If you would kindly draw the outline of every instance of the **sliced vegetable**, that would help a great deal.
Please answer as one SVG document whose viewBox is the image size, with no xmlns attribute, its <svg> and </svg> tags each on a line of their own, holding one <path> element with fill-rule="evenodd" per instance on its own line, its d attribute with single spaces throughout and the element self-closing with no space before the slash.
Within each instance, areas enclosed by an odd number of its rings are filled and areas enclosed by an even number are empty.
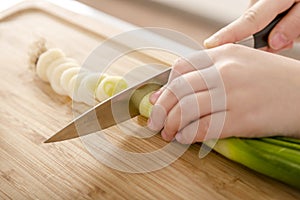
<svg viewBox="0 0 300 200">
<path fill-rule="evenodd" d="M 89 105 L 95 105 L 97 102 L 95 98 L 94 94 L 99 82 L 99 79 L 103 79 L 101 75 L 102 74 L 94 73 L 89 73 L 83 78 L 79 86 L 77 94 L 81 101 Z"/>
<path fill-rule="evenodd" d="M 51 63 L 47 68 L 46 74 L 49 82 L 50 82 L 50 80 L 53 75 L 54 70 L 59 66 L 62 64 L 69 63 L 74 63 L 78 65 L 79 67 L 79 63 L 78 63 L 73 59 L 64 57 L 62 58 L 61 58 L 54 60 Z"/>
<path fill-rule="evenodd" d="M 74 101 L 78 102 L 82 102 L 81 96 L 78 92 L 78 90 L 80 86 L 82 81 L 89 73 L 88 71 L 82 70 L 77 74 L 75 75 L 70 79 L 70 81 L 68 85 L 69 91 L 69 95 Z"/>
<path fill-rule="evenodd" d="M 52 89 L 57 93 L 61 95 L 66 95 L 69 93 L 65 90 L 64 90 L 61 84 L 60 80 L 63 73 L 65 71 L 71 68 L 79 68 L 79 65 L 76 63 L 72 62 L 68 62 L 66 63 L 60 64 L 59 66 L 55 68 L 53 72 L 51 77 L 49 79 Z"/>
<path fill-rule="evenodd" d="M 100 101 L 103 101 L 112 96 L 127 88 L 128 87 L 127 83 L 122 77 L 118 76 L 107 76 L 101 81 L 96 90 L 95 93 L 96 98 Z"/>
<path fill-rule="evenodd" d="M 149 100 L 149 98 L 145 97 L 145 96 L 154 91 L 158 90 L 161 86 L 161 85 L 155 83 L 151 83 L 142 86 L 135 90 L 131 97 L 132 104 L 136 106 L 138 108 L 141 106 L 143 109 L 143 107 L 147 108 L 148 107 L 152 107 L 152 105 Z M 140 109 L 140 114 L 141 112 L 142 111 L 144 114 L 144 111 Z M 139 104 L 143 101 L 142 105 Z M 145 113 L 147 113 L 146 110 Z M 144 97 L 144 101 L 143 99 Z M 147 117 L 146 115 L 145 117 Z"/>
<path fill-rule="evenodd" d="M 61 95 L 67 95 L 73 99 L 74 101 L 83 102 L 90 105 L 97 103 L 95 95 L 100 102 L 123 90 L 127 87 L 127 83 L 122 77 L 118 76 L 109 76 L 105 74 L 97 74 L 89 71 L 85 69 L 80 70 L 80 66 L 74 59 L 66 57 L 62 50 L 55 48 L 47 50 L 45 49 L 45 45 L 38 45 L 43 49 L 35 51 L 32 56 L 31 54 L 32 60 L 36 60 L 32 58 L 37 58 L 36 68 L 37 75 L 44 81 L 50 82 L 51 86 L 55 92 Z M 102 83 L 103 79 L 105 81 Z"/>
<path fill-rule="evenodd" d="M 80 72 L 80 67 L 73 67 L 68 69 L 63 72 L 60 78 L 60 84 L 64 90 L 68 92 L 68 94 L 70 93 L 69 84 L 71 79 Z"/>
<path fill-rule="evenodd" d="M 56 49 L 56 48 L 54 49 L 50 49 L 45 52 L 39 56 L 36 66 L 36 71 L 38 76 L 44 81 L 48 81 L 47 73 L 47 69 L 50 64 L 55 60 L 60 58 L 64 58 L 65 56 L 65 55 L 60 49 Z"/>
<path fill-rule="evenodd" d="M 149 102 L 150 95 L 154 92 L 151 92 L 149 93 L 143 97 L 139 105 L 139 113 L 143 116 L 147 118 L 149 118 L 151 114 L 152 109 L 153 105 Z"/>
</svg>

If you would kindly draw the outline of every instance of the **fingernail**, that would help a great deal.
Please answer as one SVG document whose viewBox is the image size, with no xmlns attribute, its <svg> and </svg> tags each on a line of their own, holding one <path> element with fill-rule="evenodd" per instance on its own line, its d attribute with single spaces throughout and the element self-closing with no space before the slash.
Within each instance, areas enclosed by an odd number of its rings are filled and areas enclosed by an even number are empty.
<svg viewBox="0 0 300 200">
<path fill-rule="evenodd" d="M 149 128 L 154 131 L 159 131 L 164 127 L 165 121 L 167 117 L 167 112 L 163 106 L 159 105 L 154 105 L 152 109 L 151 115 L 150 119 L 151 118 L 150 126 L 147 128 Z"/>
<path fill-rule="evenodd" d="M 179 65 L 182 59 L 182 57 L 181 59 L 180 57 L 176 59 L 172 65 L 172 67 L 176 65 Z"/>
<path fill-rule="evenodd" d="M 150 117 L 147 122 L 147 126 L 150 130 L 155 131 L 155 127 L 152 120 L 151 119 Z"/>
<path fill-rule="evenodd" d="M 164 108 L 160 105 L 154 105 L 152 109 L 151 115 L 150 117 L 150 121 L 148 127 L 150 129 L 154 131 L 158 131 L 162 129 L 164 125 L 165 120 L 167 116 L 167 114 Z"/>
<path fill-rule="evenodd" d="M 149 99 L 152 104 L 156 104 L 155 103 L 161 94 L 162 92 L 163 91 L 159 90 L 157 91 L 152 94 L 151 94 Z"/>
<path fill-rule="evenodd" d="M 288 40 L 286 36 L 282 33 L 278 32 L 274 34 L 270 41 L 270 47 L 273 49 L 277 50 L 282 48 L 288 44 Z"/>
<path fill-rule="evenodd" d="M 206 48 L 210 48 L 215 47 L 219 45 L 219 37 L 216 35 L 212 35 L 212 36 L 208 38 L 204 41 L 204 45 Z"/>
<path fill-rule="evenodd" d="M 150 117 L 147 121 L 147 127 L 150 127 L 152 125 L 152 121 Z"/>
<path fill-rule="evenodd" d="M 175 138 L 177 142 L 181 142 L 182 138 L 182 134 L 183 133 L 179 132 L 175 135 Z"/>
<path fill-rule="evenodd" d="M 164 140 L 168 142 L 171 142 L 175 140 L 175 139 L 173 136 L 171 139 L 170 135 L 167 134 L 164 128 L 161 132 L 161 135 Z"/>
<path fill-rule="evenodd" d="M 161 131 L 161 135 L 163 139 L 163 140 L 167 141 L 167 136 L 164 130 Z"/>
</svg>

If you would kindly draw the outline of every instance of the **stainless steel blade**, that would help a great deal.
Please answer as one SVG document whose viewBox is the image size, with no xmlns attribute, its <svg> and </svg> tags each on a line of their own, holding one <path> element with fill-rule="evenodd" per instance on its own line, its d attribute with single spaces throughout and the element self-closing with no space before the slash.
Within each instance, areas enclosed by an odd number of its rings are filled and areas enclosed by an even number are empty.
<svg viewBox="0 0 300 200">
<path fill-rule="evenodd" d="M 75 119 L 71 122 L 69 124 L 47 140 L 46 139 L 45 143 L 56 142 L 74 138 L 96 132 L 97 131 L 103 130 L 119 123 L 125 121 L 138 115 L 139 113 L 138 109 L 132 101 L 132 96 L 136 90 L 149 84 L 166 85 L 171 69 L 170 67 L 162 72 L 134 86 L 129 88 L 92 108 Z M 114 106 L 114 110 L 117 110 L 118 114 L 118 118 L 116 122 L 113 111 L 112 106 Z M 98 123 L 93 120 L 98 119 Z"/>
<path fill-rule="evenodd" d="M 236 44 L 238 44 L 249 47 L 254 48 L 255 44 L 255 41 L 253 35 L 250 36 L 240 41 L 236 42 Z"/>
</svg>

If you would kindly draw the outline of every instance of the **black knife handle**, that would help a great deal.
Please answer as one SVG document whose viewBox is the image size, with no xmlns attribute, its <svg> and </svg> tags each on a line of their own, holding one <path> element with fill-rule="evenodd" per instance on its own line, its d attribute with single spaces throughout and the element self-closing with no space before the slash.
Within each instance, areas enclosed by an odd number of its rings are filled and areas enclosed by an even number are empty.
<svg viewBox="0 0 300 200">
<path fill-rule="evenodd" d="M 276 16 L 276 18 L 268 24 L 265 28 L 258 32 L 253 35 L 254 41 L 254 48 L 256 48 L 256 49 L 264 47 L 269 46 L 268 43 L 268 37 L 273 28 L 277 25 L 280 20 L 291 10 L 293 6 L 292 5 L 289 9 L 283 12 Z"/>
</svg>

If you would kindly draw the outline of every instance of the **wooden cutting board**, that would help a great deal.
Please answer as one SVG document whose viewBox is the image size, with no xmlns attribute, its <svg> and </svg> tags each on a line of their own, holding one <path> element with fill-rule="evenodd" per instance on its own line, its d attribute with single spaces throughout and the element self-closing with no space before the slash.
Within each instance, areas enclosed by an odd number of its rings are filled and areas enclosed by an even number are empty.
<svg viewBox="0 0 300 200">
<path fill-rule="evenodd" d="M 80 139 L 71 140 L 58 143 L 44 144 L 45 140 L 73 119 L 72 101 L 67 97 L 57 95 L 48 84 L 39 80 L 28 66 L 28 54 L 31 43 L 41 36 L 47 39 L 48 47 L 59 47 L 70 57 L 75 58 L 82 63 L 92 50 L 103 40 L 122 31 L 119 25 L 108 23 L 104 20 L 92 18 L 76 14 L 51 4 L 39 1 L 27 1 L 12 8 L 0 14 L 0 58 L 1 64 L 0 95 L 1 99 L 0 132 L 0 199 L 257 199 L 296 199 L 300 196 L 300 192 L 277 181 L 252 171 L 238 164 L 232 162 L 213 152 L 202 159 L 197 158 L 200 144 L 191 145 L 187 151 L 177 160 L 169 166 L 153 172 L 136 174 L 121 172 L 102 164 L 89 153 Z M 147 139 L 138 139 L 131 136 L 122 136 L 122 131 L 116 128 L 107 130 L 107 135 L 112 134 L 116 145 L 125 150 L 136 152 L 148 152 L 168 144 L 157 135 Z M 135 66 L 143 63 L 154 62 L 166 65 L 171 63 L 174 58 L 170 55 L 162 55 L 156 52 L 138 52 L 126 57 L 115 65 L 126 67 Z M 140 119 L 136 119 L 131 126 L 136 126 Z M 123 73 L 119 70 L 113 73 Z"/>
</svg>

